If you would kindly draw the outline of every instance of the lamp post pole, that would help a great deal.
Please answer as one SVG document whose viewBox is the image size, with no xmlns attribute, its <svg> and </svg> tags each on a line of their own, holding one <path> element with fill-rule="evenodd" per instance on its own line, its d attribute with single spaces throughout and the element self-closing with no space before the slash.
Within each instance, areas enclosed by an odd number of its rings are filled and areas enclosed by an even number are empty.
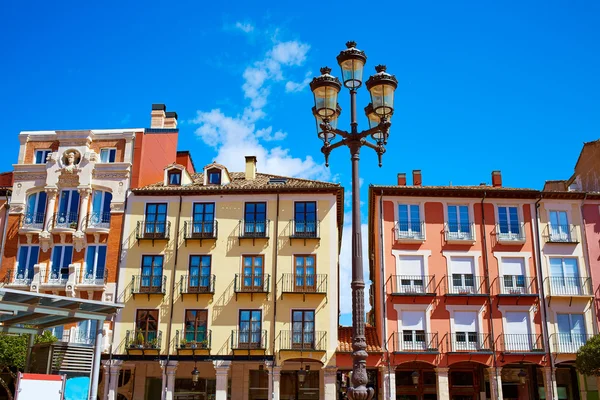
<svg viewBox="0 0 600 400">
<path fill-rule="evenodd" d="M 375 150 L 378 155 L 380 167 L 391 124 L 389 120 L 393 112 L 393 95 L 397 85 L 397 78 L 385 72 L 385 66 L 380 65 L 376 67 L 377 74 L 369 78 L 366 85 L 371 94 L 372 103 L 365 109 L 371 128 L 359 133 L 356 112 L 356 101 L 357 89 L 362 85 L 362 74 L 366 58 L 364 53 L 356 48 L 356 42 L 347 42 L 347 49 L 341 52 L 337 59 L 342 71 L 342 78 L 344 86 L 350 89 L 350 109 L 351 131 L 347 132 L 337 129 L 337 120 L 342 111 L 337 102 L 337 96 L 342 86 L 338 79 L 330 75 L 331 69 L 325 67 L 321 69 L 322 75 L 313 79 L 311 87 L 315 97 L 315 105 L 313 113 L 317 121 L 317 131 L 324 144 L 321 150 L 324 154 L 327 167 L 330 152 L 338 147 L 347 146 L 350 151 L 352 167 L 352 329 L 353 367 L 351 385 L 348 389 L 348 397 L 352 400 L 371 400 L 375 390 L 367 387 L 368 379 L 366 365 L 368 354 L 365 333 L 364 288 L 360 202 L 359 161 L 360 149 L 364 146 Z M 342 140 L 332 143 L 337 135 L 341 136 Z M 375 145 L 366 139 L 370 136 L 374 139 Z"/>
</svg>

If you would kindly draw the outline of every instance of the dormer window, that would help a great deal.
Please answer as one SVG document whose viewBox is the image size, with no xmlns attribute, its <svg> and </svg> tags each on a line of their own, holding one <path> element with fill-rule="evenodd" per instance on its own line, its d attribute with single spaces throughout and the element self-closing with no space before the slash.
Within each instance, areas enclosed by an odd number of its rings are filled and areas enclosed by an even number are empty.
<svg viewBox="0 0 600 400">
<path fill-rule="evenodd" d="M 53 151 L 49 149 L 37 149 L 35 152 L 35 164 L 44 164 L 48 161 L 47 160 L 48 155 Z"/>
<path fill-rule="evenodd" d="M 177 170 L 173 170 L 175 171 L 170 171 L 168 174 L 168 179 L 169 185 L 181 185 L 181 171 Z"/>
<path fill-rule="evenodd" d="M 116 160 L 116 148 L 102 148 L 100 151 L 100 162 L 103 163 L 114 163 Z"/>
<path fill-rule="evenodd" d="M 219 169 L 212 169 L 208 171 L 208 183 L 211 184 L 220 185 L 221 183 L 221 170 Z"/>
</svg>

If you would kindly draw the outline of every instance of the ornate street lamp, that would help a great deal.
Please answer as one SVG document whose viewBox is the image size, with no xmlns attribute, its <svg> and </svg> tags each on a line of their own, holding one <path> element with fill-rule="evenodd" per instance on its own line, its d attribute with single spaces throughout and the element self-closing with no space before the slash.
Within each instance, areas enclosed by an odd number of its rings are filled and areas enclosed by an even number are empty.
<svg viewBox="0 0 600 400">
<path fill-rule="evenodd" d="M 419 383 L 419 375 L 418 371 L 415 370 L 411 375 L 411 378 L 414 386 L 417 387 Z"/>
<path fill-rule="evenodd" d="M 376 66 L 376 74 L 367 79 L 366 86 L 371 96 L 371 107 L 366 111 L 370 126 L 368 130 L 359 132 L 356 114 L 356 98 L 357 90 L 362 85 L 363 71 L 367 58 L 364 52 L 357 49 L 355 42 L 346 42 L 347 48 L 338 55 L 337 60 L 341 68 L 343 85 L 350 90 L 350 110 L 351 128 L 350 132 L 337 129 L 337 121 L 342 110 L 337 103 L 337 98 L 342 85 L 338 79 L 331 75 L 331 69 L 327 67 L 321 68 L 321 75 L 313 79 L 310 86 L 314 95 L 315 105 L 313 112 L 317 122 L 317 135 L 324 143 L 321 150 L 325 157 L 325 162 L 327 167 L 330 151 L 346 145 L 350 150 L 352 166 L 352 303 L 353 371 L 351 375 L 351 385 L 347 393 L 350 400 L 370 400 L 374 394 L 374 389 L 366 387 L 368 380 L 366 368 L 366 360 L 368 356 L 366 351 L 365 326 L 363 264 L 360 209 L 359 160 L 360 149 L 364 146 L 373 149 L 377 153 L 380 167 L 389 134 L 390 120 L 393 113 L 394 92 L 397 87 L 396 77 L 387 73 L 384 65 Z M 338 142 L 332 143 L 337 136 L 342 137 Z M 368 141 L 370 136 L 375 143 Z"/>
<path fill-rule="evenodd" d="M 192 378 L 192 383 L 194 387 L 196 386 L 199 380 L 199 372 L 196 366 L 196 364 L 195 362 L 193 371 L 191 372 Z"/>
</svg>

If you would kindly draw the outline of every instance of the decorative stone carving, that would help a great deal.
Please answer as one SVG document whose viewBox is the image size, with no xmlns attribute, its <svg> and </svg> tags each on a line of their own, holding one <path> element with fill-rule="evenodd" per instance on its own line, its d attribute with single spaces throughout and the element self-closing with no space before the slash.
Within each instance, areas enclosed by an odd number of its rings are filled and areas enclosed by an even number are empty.
<svg viewBox="0 0 600 400">
<path fill-rule="evenodd" d="M 59 185 L 62 187 L 77 187 L 79 184 L 79 176 L 75 173 L 75 169 L 70 172 L 69 172 L 63 169 L 63 170 L 59 178 Z"/>
<path fill-rule="evenodd" d="M 85 158 L 89 160 L 91 162 L 98 162 L 99 160 L 98 154 L 94 151 L 90 151 L 85 154 Z"/>
<path fill-rule="evenodd" d="M 112 202 L 110 205 L 111 212 L 114 213 L 123 213 L 124 211 L 124 203 L 122 202 Z"/>
<path fill-rule="evenodd" d="M 17 203 L 13 203 L 15 204 L 11 204 L 10 207 L 9 213 L 12 214 L 23 214 L 25 211 L 25 204 Z"/>
<path fill-rule="evenodd" d="M 43 253 L 47 252 L 50 248 L 52 241 L 52 235 L 47 230 L 43 230 L 45 231 L 40 232 L 39 237 L 40 247 Z"/>
<path fill-rule="evenodd" d="M 75 250 L 78 252 L 82 251 L 85 246 L 85 241 L 86 243 L 85 237 L 86 235 L 81 231 L 76 231 L 73 235 L 73 242 Z"/>
</svg>

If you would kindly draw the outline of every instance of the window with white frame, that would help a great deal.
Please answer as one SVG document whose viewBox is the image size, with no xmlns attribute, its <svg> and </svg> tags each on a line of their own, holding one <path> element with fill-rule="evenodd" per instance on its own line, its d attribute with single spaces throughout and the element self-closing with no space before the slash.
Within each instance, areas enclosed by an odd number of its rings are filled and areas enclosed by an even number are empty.
<svg viewBox="0 0 600 400">
<path fill-rule="evenodd" d="M 13 283 L 18 284 L 22 284 L 26 285 L 30 284 L 34 274 L 34 265 L 38 263 L 39 251 L 39 246 L 35 245 L 22 245 L 19 249 L 19 253 L 17 265 L 16 272 Z"/>
<path fill-rule="evenodd" d="M 570 258 L 552 257 L 549 259 L 550 263 L 550 276 L 549 276 L 551 292 L 553 294 L 562 294 L 566 295 L 573 294 L 582 294 L 582 281 L 579 276 L 579 274 L 577 258 Z"/>
<path fill-rule="evenodd" d="M 504 342 L 505 350 L 514 351 L 529 351 L 533 349 L 534 340 L 531 335 L 530 328 L 530 316 L 528 311 L 506 311 L 504 315 L 505 324 L 504 329 Z"/>
<path fill-rule="evenodd" d="M 26 207 L 26 213 L 24 221 L 24 227 L 42 229 L 44 223 L 46 207 L 47 196 L 46 192 L 43 191 L 39 192 L 33 193 L 27 196 Z"/>
<path fill-rule="evenodd" d="M 474 237 L 472 232 L 468 205 L 447 205 L 447 226 L 446 233 L 448 239 L 459 240 L 470 240 Z"/>
<path fill-rule="evenodd" d="M 68 279 L 69 271 L 69 265 L 72 263 L 73 247 L 72 245 L 58 245 L 53 247 L 52 262 L 52 266 L 48 280 L 50 282 L 55 282 L 59 283 L 64 282 Z"/>
<path fill-rule="evenodd" d="M 498 226 L 497 233 L 500 239 L 509 240 L 517 240 L 522 238 L 522 231 L 519 220 L 518 209 L 516 206 L 498 206 Z"/>
<path fill-rule="evenodd" d="M 557 327 L 558 332 L 555 344 L 557 347 L 558 352 L 569 353 L 576 353 L 579 348 L 586 342 L 587 338 L 585 324 L 585 319 L 583 314 L 568 314 L 557 314 Z"/>
<path fill-rule="evenodd" d="M 91 245 L 87 247 L 86 260 L 86 268 L 83 283 L 99 285 L 103 285 L 105 272 L 107 245 Z"/>
<path fill-rule="evenodd" d="M 530 291 L 526 284 L 525 263 L 525 259 L 517 257 L 501 257 L 501 266 L 502 276 L 500 281 L 501 287 L 501 294 L 529 294 Z"/>
<path fill-rule="evenodd" d="M 116 148 L 102 148 L 100 151 L 100 162 L 103 163 L 114 163 L 116 160 Z"/>
<path fill-rule="evenodd" d="M 399 239 L 418 239 L 423 238 L 422 224 L 420 214 L 420 206 L 417 204 L 398 204 L 398 214 L 397 237 Z"/>
<path fill-rule="evenodd" d="M 47 162 L 47 158 L 50 153 L 52 153 L 52 150 L 48 149 L 36 149 L 34 163 L 37 164 L 44 164 Z"/>
<path fill-rule="evenodd" d="M 426 340 L 426 320 L 425 311 L 402 311 L 400 319 L 402 330 L 398 336 L 399 341 L 398 345 L 398 349 L 402 351 L 421 351 L 425 350 L 427 345 Z"/>
<path fill-rule="evenodd" d="M 477 312 L 473 311 L 455 311 L 453 315 L 454 332 L 453 333 L 453 351 L 462 351 L 475 350 L 479 348 L 479 342 L 477 325 Z"/>
<path fill-rule="evenodd" d="M 107 191 L 98 190 L 94 190 L 92 196 L 92 213 L 89 219 L 88 226 L 91 227 L 95 227 L 110 228 L 110 220 L 111 216 L 110 211 L 110 205 L 112 201 L 112 193 Z"/>
<path fill-rule="evenodd" d="M 567 211 L 551 210 L 549 213 L 549 232 L 551 241 L 561 241 L 566 242 L 570 241 L 571 237 L 570 229 Z"/>
<path fill-rule="evenodd" d="M 473 294 L 478 293 L 479 287 L 475 273 L 474 257 L 458 257 L 452 256 L 450 259 L 450 285 L 449 289 L 451 294 Z"/>
<path fill-rule="evenodd" d="M 398 258 L 398 264 L 395 282 L 396 287 L 392 289 L 393 293 L 425 293 L 426 279 L 424 272 L 424 257 L 421 255 L 400 255 Z"/>
</svg>

